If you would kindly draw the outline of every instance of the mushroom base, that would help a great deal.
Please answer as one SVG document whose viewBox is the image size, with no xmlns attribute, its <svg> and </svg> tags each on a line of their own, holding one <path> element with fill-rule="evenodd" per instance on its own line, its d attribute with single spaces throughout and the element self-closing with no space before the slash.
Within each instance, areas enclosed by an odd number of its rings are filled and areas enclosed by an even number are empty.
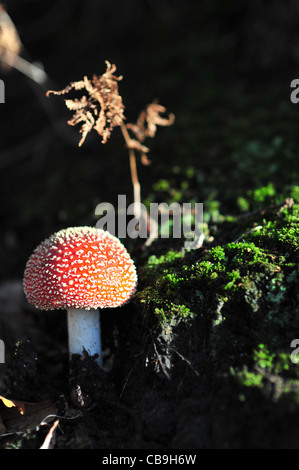
<svg viewBox="0 0 299 470">
<path fill-rule="evenodd" d="M 84 348 L 90 356 L 97 354 L 96 362 L 102 367 L 101 341 L 100 320 L 100 315 L 99 310 L 95 309 L 88 310 L 71 308 L 67 312 L 68 333 L 69 343 L 69 349 L 70 357 L 74 354 L 82 355 Z"/>
</svg>

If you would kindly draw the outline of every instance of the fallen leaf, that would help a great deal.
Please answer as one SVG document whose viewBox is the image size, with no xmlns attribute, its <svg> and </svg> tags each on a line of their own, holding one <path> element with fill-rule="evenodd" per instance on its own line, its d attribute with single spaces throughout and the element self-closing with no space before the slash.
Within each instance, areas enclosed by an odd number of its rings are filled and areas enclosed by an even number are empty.
<svg viewBox="0 0 299 470">
<path fill-rule="evenodd" d="M 0 398 L 6 407 L 9 408 L 16 407 L 21 414 L 24 414 L 24 407 L 25 403 L 23 402 L 17 401 L 13 401 L 6 398 L 0 395 Z"/>
<path fill-rule="evenodd" d="M 8 399 L 0 395 L 0 435 L 6 432 L 22 432 L 26 430 L 31 430 L 39 427 L 41 423 L 49 423 L 55 418 L 56 412 L 55 406 L 49 401 L 44 401 L 37 403 L 31 403 L 15 400 Z"/>
</svg>

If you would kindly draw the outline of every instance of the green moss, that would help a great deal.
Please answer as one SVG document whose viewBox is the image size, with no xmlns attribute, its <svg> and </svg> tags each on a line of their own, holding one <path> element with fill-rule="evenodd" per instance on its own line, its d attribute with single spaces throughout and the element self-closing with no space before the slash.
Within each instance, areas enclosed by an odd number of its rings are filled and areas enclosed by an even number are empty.
<svg viewBox="0 0 299 470">
<path fill-rule="evenodd" d="M 173 250 L 169 250 L 165 255 L 158 256 L 154 255 L 150 256 L 147 263 L 148 267 L 153 267 L 153 266 L 170 264 L 183 257 L 183 253 L 181 252 L 177 252 Z"/>
<path fill-rule="evenodd" d="M 273 372 L 276 374 L 280 374 L 286 371 L 290 371 L 290 375 L 294 374 L 295 377 L 299 376 L 298 375 L 299 367 L 295 364 L 293 364 L 290 360 L 290 354 L 287 352 L 278 352 L 274 355 L 273 368 Z"/>
<path fill-rule="evenodd" d="M 295 202 L 283 203 L 284 199 L 297 194 L 294 188 L 280 195 L 274 190 L 274 185 L 270 184 L 246 197 L 252 212 L 238 216 L 219 218 L 217 224 L 209 225 L 211 238 L 207 238 L 203 249 L 187 251 L 171 249 L 173 245 L 169 242 L 167 251 L 160 254 L 159 249 L 166 247 L 158 242 L 153 247 L 155 255 L 150 256 L 139 270 L 139 290 L 134 300 L 145 321 L 149 324 L 159 356 L 159 361 L 154 355 L 153 368 L 162 380 L 167 373 L 172 388 L 181 397 L 190 396 L 189 383 L 193 384 L 192 391 L 198 388 L 206 406 L 221 414 L 225 408 L 242 422 L 252 423 L 253 409 L 256 416 L 272 415 L 279 421 L 288 413 L 299 413 L 299 364 L 292 363 L 290 342 L 298 336 L 299 314 L 299 254 L 298 247 L 299 205 Z M 172 387 L 176 379 L 180 386 Z"/>
<path fill-rule="evenodd" d="M 252 372 L 245 370 L 243 370 L 237 374 L 237 379 L 240 384 L 246 387 L 253 387 L 262 388 L 262 382 L 263 378 L 262 374 Z"/>
<path fill-rule="evenodd" d="M 198 367 L 209 371 L 209 380 L 221 383 L 228 377 L 232 380 L 240 402 L 250 400 L 258 393 L 266 400 L 274 398 L 281 403 L 286 400 L 294 406 L 299 406 L 299 365 L 292 363 L 290 343 L 297 336 L 299 320 L 299 293 L 298 240 L 299 213 L 298 204 L 276 204 L 270 210 L 258 212 L 243 218 L 235 217 L 220 223 L 218 238 L 223 239 L 222 226 L 230 236 L 229 242 L 217 243 L 217 235 L 214 240 L 214 246 L 206 246 L 205 250 L 189 252 L 170 250 L 161 255 L 150 256 L 139 272 L 140 285 L 135 302 L 146 319 L 154 325 L 157 337 L 163 336 L 160 332 L 171 326 L 171 333 L 167 340 L 173 349 L 179 344 L 178 351 L 181 355 L 185 347 L 185 357 L 190 358 L 189 343 L 195 352 L 194 360 Z M 275 197 L 272 184 L 255 194 L 256 200 L 269 202 L 268 196 Z M 179 325 L 186 325 L 187 336 L 180 337 Z M 262 228 L 258 231 L 251 231 L 257 224 Z M 247 236 L 240 237 L 242 231 Z"/>
<path fill-rule="evenodd" d="M 244 196 L 239 196 L 237 199 L 237 204 L 240 209 L 240 210 L 245 212 L 249 210 L 250 206 L 250 204 L 247 198 L 243 197 Z"/>
<path fill-rule="evenodd" d="M 173 320 L 176 317 L 183 319 L 186 318 L 191 318 L 193 317 L 193 313 L 191 312 L 189 308 L 184 305 L 178 305 L 171 303 L 166 306 L 166 308 L 155 308 L 154 312 L 156 317 L 158 318 L 161 325 L 163 325 L 168 322 Z"/>
<path fill-rule="evenodd" d="M 276 193 L 272 182 L 271 181 L 268 185 L 258 188 L 253 191 L 252 192 L 252 198 L 254 202 L 260 203 L 265 202 L 269 202 L 274 197 Z"/>
<path fill-rule="evenodd" d="M 295 204 L 290 208 L 282 208 L 275 219 L 271 218 L 265 221 L 260 231 L 251 233 L 249 238 L 257 245 L 273 250 L 277 250 L 285 256 L 299 255 L 299 226 L 298 222 L 299 218 L 299 204 Z"/>
<path fill-rule="evenodd" d="M 269 220 L 258 234 L 251 234 L 248 241 L 244 241 L 211 247 L 206 256 L 198 261 L 188 260 L 182 251 L 178 252 L 171 250 L 160 256 L 150 256 L 147 263 L 141 270 L 140 277 L 146 283 L 152 285 L 150 290 L 146 287 L 140 291 L 137 297 L 141 302 L 154 307 L 151 311 L 155 313 L 155 304 L 158 309 L 167 307 L 167 317 L 183 314 L 181 309 L 175 310 L 171 305 L 183 305 L 192 312 L 200 314 L 202 310 L 208 315 L 213 317 L 218 300 L 227 297 L 226 310 L 231 306 L 231 311 L 235 312 L 237 303 L 247 312 L 252 312 L 251 315 L 260 309 L 265 313 L 259 320 L 269 327 L 283 327 L 289 324 L 291 312 L 285 304 L 290 294 L 298 283 L 298 270 L 297 265 L 290 255 L 291 250 L 295 254 L 298 244 L 297 208 L 293 206 L 281 212 L 276 220 Z M 299 313 L 297 308 L 296 314 L 291 322 L 292 326 L 297 321 Z M 160 319 L 164 317 L 159 314 Z"/>
<path fill-rule="evenodd" d="M 263 344 L 258 344 L 258 349 L 254 350 L 253 358 L 258 367 L 265 369 L 271 369 L 275 355 L 276 354 L 270 353 L 268 348 Z"/>
<path fill-rule="evenodd" d="M 294 203 L 299 203 L 299 186 L 293 186 L 291 189 L 290 193 L 290 197 L 296 202 Z"/>
</svg>

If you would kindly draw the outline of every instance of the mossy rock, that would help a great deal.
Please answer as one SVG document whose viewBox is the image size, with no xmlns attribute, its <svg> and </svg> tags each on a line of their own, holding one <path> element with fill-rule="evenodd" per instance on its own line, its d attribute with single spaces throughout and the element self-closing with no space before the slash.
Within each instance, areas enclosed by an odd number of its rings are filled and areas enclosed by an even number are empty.
<svg viewBox="0 0 299 470">
<path fill-rule="evenodd" d="M 151 380 L 153 389 L 176 401 L 175 417 L 176 432 L 168 445 L 175 446 L 178 441 L 187 446 L 210 447 L 284 447 L 287 441 L 290 447 L 299 447 L 294 436 L 299 430 L 299 365 L 290 342 L 299 337 L 299 244 L 298 240 L 299 204 L 290 198 L 280 204 L 275 203 L 241 217 L 226 218 L 213 240 L 202 249 L 188 251 L 171 249 L 158 255 L 159 241 L 155 246 L 156 254 L 149 256 L 139 269 L 139 289 L 134 300 L 141 321 L 135 327 L 142 331 L 137 348 L 146 364 L 145 381 Z M 222 244 L 216 243 L 238 232 L 238 237 Z M 184 426 L 180 421 L 180 415 L 184 415 Z M 136 341 L 137 332 L 131 331 Z M 185 414 L 186 405 L 189 411 Z"/>
</svg>

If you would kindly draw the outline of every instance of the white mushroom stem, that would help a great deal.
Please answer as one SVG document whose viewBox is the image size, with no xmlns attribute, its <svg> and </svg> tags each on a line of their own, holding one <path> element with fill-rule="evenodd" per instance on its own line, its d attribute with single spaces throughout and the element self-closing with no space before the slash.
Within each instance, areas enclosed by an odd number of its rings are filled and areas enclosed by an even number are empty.
<svg viewBox="0 0 299 470">
<path fill-rule="evenodd" d="M 91 357 L 96 354 L 99 356 L 95 359 L 101 368 L 102 366 L 101 337 L 100 324 L 100 314 L 98 309 L 85 310 L 81 309 L 72 308 L 67 311 L 68 334 L 69 340 L 69 351 L 70 357 L 74 354 L 82 355 L 84 349 L 88 352 Z"/>
</svg>

